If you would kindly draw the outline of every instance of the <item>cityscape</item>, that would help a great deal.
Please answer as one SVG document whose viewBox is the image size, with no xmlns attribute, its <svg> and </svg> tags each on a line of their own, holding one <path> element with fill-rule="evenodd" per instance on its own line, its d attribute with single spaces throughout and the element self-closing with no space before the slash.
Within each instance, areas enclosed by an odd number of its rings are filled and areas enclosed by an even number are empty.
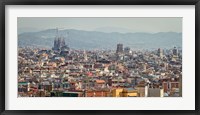
<svg viewBox="0 0 200 115">
<path fill-rule="evenodd" d="M 122 42 L 118 41 L 113 48 L 109 49 L 96 48 L 92 49 L 84 48 L 75 48 L 70 44 L 69 39 L 74 39 L 70 37 L 71 32 L 66 32 L 67 36 L 63 35 L 58 28 L 57 29 L 53 29 L 55 34 L 54 36 L 54 40 L 50 41 L 53 45 L 50 47 L 41 47 L 28 45 L 22 47 L 18 45 L 18 97 L 182 97 L 182 51 L 181 47 L 175 45 L 169 48 L 163 48 L 159 47 L 152 49 L 145 49 L 147 48 L 137 50 L 130 46 Z"/>
</svg>

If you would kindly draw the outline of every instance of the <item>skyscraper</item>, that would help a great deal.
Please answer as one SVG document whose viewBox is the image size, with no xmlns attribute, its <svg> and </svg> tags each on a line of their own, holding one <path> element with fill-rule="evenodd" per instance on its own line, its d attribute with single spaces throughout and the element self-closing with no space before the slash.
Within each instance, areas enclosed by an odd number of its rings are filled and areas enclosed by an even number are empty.
<svg viewBox="0 0 200 115">
<path fill-rule="evenodd" d="M 123 53 L 123 44 L 117 44 L 117 48 L 116 53 Z"/>
<path fill-rule="evenodd" d="M 173 55 L 176 56 L 178 56 L 178 50 L 175 46 L 173 50 Z"/>
<path fill-rule="evenodd" d="M 130 47 L 125 47 L 124 50 L 125 53 L 128 54 L 130 53 Z"/>
<path fill-rule="evenodd" d="M 157 52 L 157 54 L 161 59 L 163 56 L 163 50 L 159 48 Z"/>
</svg>

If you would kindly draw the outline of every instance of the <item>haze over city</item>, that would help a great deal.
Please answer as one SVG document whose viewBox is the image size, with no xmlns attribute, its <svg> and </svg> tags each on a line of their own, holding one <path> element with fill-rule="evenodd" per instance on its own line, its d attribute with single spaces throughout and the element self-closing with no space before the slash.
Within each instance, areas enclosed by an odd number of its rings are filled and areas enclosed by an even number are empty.
<svg viewBox="0 0 200 115">
<path fill-rule="evenodd" d="M 170 48 L 175 46 L 182 47 L 182 18 L 169 18 L 171 17 L 163 18 L 112 18 L 68 18 L 50 18 L 28 17 L 18 17 L 18 40 L 19 46 L 33 46 L 51 48 L 53 44 L 53 40 L 56 34 L 56 28 L 60 29 L 59 30 L 59 34 L 63 36 L 67 43 L 71 48 L 78 49 L 114 49 L 117 43 L 122 43 L 125 45 L 135 49 L 157 49 L 158 47 L 163 48 Z"/>
</svg>

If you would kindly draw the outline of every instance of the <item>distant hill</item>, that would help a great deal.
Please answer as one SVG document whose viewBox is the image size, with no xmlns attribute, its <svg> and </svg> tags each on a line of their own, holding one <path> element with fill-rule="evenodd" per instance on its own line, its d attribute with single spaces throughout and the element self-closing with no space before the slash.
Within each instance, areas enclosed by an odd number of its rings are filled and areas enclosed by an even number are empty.
<svg viewBox="0 0 200 115">
<path fill-rule="evenodd" d="M 124 44 L 124 47 L 128 46 L 129 47 L 133 49 L 142 49 L 167 48 L 171 48 L 175 46 L 178 47 L 182 47 L 182 33 L 168 32 L 163 32 L 151 34 L 152 33 L 119 33 L 117 32 L 107 33 L 95 31 L 87 31 L 70 29 L 66 29 L 64 30 L 59 30 L 59 34 L 63 36 L 65 36 L 65 41 L 71 48 L 78 49 L 116 49 L 116 44 L 120 43 Z M 37 32 L 30 32 L 22 33 L 18 35 L 18 46 L 22 47 L 26 46 L 47 47 L 51 48 L 53 45 L 54 39 L 56 35 L 56 29 L 50 29 L 46 30 Z"/>
</svg>

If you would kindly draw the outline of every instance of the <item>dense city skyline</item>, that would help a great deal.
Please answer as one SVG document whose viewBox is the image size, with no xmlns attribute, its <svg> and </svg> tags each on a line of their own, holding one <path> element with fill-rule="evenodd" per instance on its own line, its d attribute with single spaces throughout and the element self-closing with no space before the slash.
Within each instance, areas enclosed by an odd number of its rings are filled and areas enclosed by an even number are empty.
<svg viewBox="0 0 200 115">
<path fill-rule="evenodd" d="M 182 97 L 182 33 L 170 32 L 150 33 L 124 33 L 120 30 L 123 33 L 117 33 L 115 29 L 115 33 L 108 33 L 92 31 L 83 31 L 71 29 L 57 29 L 62 27 L 60 24 L 68 23 L 70 28 L 83 28 L 86 30 L 93 29 L 97 27 L 101 28 L 105 25 L 110 26 L 117 25 L 121 28 L 125 27 L 131 29 L 135 28 L 143 32 L 152 30 L 157 31 L 177 31 L 181 32 L 181 18 L 107 18 L 62 18 L 62 22 L 59 18 L 18 18 L 18 29 L 26 25 L 33 27 L 38 26 L 48 27 L 48 29 L 37 32 L 18 33 L 18 97 Z M 137 48 L 145 49 L 147 50 L 137 50 Z M 49 30 L 50 25 L 54 28 Z"/>
</svg>

